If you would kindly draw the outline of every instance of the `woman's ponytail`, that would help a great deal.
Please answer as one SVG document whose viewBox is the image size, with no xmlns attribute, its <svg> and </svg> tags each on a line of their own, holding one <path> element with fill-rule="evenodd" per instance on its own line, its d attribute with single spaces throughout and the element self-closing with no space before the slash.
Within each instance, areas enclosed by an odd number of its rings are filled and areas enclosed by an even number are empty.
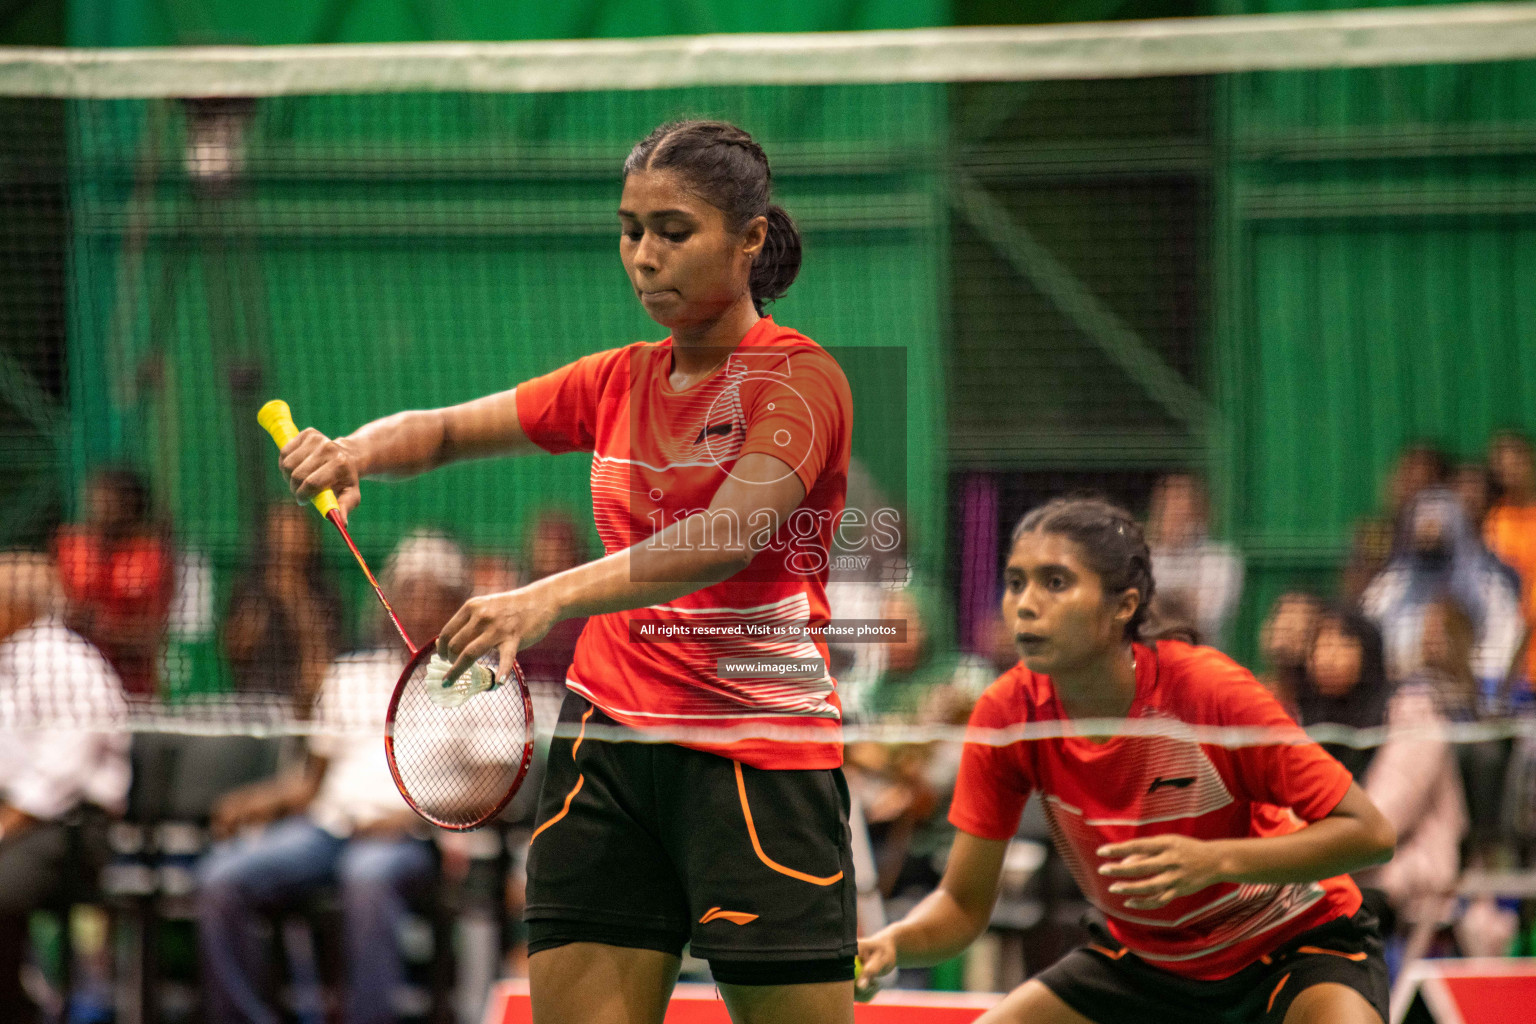
<svg viewBox="0 0 1536 1024">
<path fill-rule="evenodd" d="M 752 299 L 759 314 L 763 312 L 764 305 L 783 296 L 797 277 L 802 258 L 802 246 L 798 228 L 789 214 L 778 204 L 770 204 L 766 210 L 767 228 L 765 241 L 753 264 L 750 275 L 750 287 Z"/>
</svg>

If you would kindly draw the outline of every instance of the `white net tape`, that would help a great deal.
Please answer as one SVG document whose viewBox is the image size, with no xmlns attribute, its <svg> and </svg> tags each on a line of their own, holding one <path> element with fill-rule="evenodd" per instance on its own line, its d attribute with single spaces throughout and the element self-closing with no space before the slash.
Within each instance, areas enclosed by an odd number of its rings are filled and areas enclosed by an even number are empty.
<svg viewBox="0 0 1536 1024">
<path fill-rule="evenodd" d="M 1302 733 L 1292 728 L 1193 725 L 1161 718 L 1141 719 L 1096 718 L 1021 723 L 998 729 L 971 729 L 964 726 L 902 722 L 849 722 L 841 729 L 846 743 L 914 744 L 973 743 L 999 747 L 1070 736 L 1164 736 L 1229 748 L 1298 743 L 1309 740 L 1358 748 L 1378 747 L 1389 740 L 1437 740 L 1459 745 L 1514 738 L 1536 739 L 1536 718 L 1524 717 L 1369 728 L 1323 723 L 1310 726 Z M 80 708 L 47 715 L 12 714 L 0 717 L 0 727 L 8 731 L 100 730 L 211 736 L 230 735 L 269 737 L 379 733 L 374 722 L 324 722 L 294 714 L 291 702 L 223 695 L 173 705 L 135 701 L 124 714 Z M 596 723 L 556 723 L 551 713 L 534 719 L 538 736 L 584 737 L 597 741 L 720 745 L 754 738 L 789 743 L 826 743 L 825 729 L 776 721 L 725 726 L 654 725 L 641 731 Z"/>
<path fill-rule="evenodd" d="M 713 35 L 620 40 L 137 49 L 0 48 L 0 95 L 66 98 L 144 98 L 194 96 L 265 96 L 395 92 L 557 92 L 652 89 L 715 85 L 811 85 L 1122 78 L 1296 69 L 1461 63 L 1536 58 L 1536 5 L 1505 3 L 992 28 L 961 28 L 818 33 Z"/>
</svg>

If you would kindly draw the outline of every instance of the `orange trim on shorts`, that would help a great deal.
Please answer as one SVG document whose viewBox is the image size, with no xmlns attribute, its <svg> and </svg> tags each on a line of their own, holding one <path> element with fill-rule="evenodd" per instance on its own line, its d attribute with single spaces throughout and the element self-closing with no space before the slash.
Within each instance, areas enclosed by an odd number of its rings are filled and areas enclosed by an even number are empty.
<svg viewBox="0 0 1536 1024">
<path fill-rule="evenodd" d="M 537 828 L 530 839 L 530 842 L 538 837 L 542 832 L 561 820 L 568 814 L 572 801 L 581 789 L 584 783 L 584 775 L 579 775 L 576 783 L 566 797 L 561 811 L 552 817 Z"/>
<path fill-rule="evenodd" d="M 1288 981 L 1292 972 L 1287 972 L 1280 980 L 1272 991 L 1266 1007 L 1266 1014 L 1271 1011 L 1277 997 Z"/>
<path fill-rule="evenodd" d="M 768 857 L 761 846 L 750 809 L 744 783 L 744 778 L 741 762 L 733 762 L 740 801 L 746 825 L 753 848 L 761 862 L 774 871 L 796 879 L 820 886 L 827 886 L 839 881 L 844 877 L 841 870 L 832 876 L 818 877 L 794 870 L 778 863 Z"/>
<path fill-rule="evenodd" d="M 565 817 L 568 813 L 575 796 L 579 793 L 584 783 L 584 774 L 579 774 L 577 781 L 566 797 L 561 811 L 536 828 L 530 839 L 530 843 L 535 839 L 545 830 Z M 596 707 L 589 707 L 582 717 L 582 724 L 572 751 L 574 762 L 575 755 L 584 737 L 585 724 L 594 711 Z"/>
<path fill-rule="evenodd" d="M 1346 953 L 1341 951 L 1312 946 L 1301 946 L 1296 949 L 1296 953 L 1309 954 L 1324 954 L 1336 956 L 1358 962 L 1367 959 L 1367 952 Z"/>
</svg>

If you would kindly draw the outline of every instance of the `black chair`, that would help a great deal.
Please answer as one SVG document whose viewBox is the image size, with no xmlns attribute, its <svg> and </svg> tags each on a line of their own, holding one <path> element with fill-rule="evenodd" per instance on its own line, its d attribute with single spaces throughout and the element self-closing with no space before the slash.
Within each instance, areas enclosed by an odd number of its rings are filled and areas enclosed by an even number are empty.
<svg viewBox="0 0 1536 1024">
<path fill-rule="evenodd" d="M 85 906 L 96 906 L 111 910 L 103 883 L 104 868 L 110 857 L 108 833 L 109 816 L 101 808 L 79 807 L 57 823 L 49 823 L 42 827 L 61 828 L 65 845 L 57 884 L 34 912 L 53 918 L 56 924 L 57 988 L 53 983 L 55 979 L 42 978 L 48 995 L 37 994 L 48 1012 L 63 1020 L 84 1019 L 93 1012 L 77 1004 L 78 994 L 74 970 L 76 957 L 72 924 L 75 908 Z M 99 1007 L 96 1012 L 109 1012 L 107 1007 Z"/>
<path fill-rule="evenodd" d="M 156 1024 L 170 1016 L 187 1016 L 196 998 L 193 978 L 175 990 L 167 1006 L 166 965 L 166 925 L 191 923 L 194 864 L 209 846 L 208 821 L 218 799 L 235 788 L 273 775 L 277 769 L 280 740 L 256 736 L 141 733 L 134 735 L 129 754 L 133 771 L 126 817 L 112 829 L 113 861 L 102 874 L 105 897 L 125 930 L 127 954 L 119 964 L 121 1024 Z"/>
<path fill-rule="evenodd" d="M 149 982 L 155 967 L 154 906 L 158 880 L 154 839 L 157 825 L 164 818 L 172 785 L 178 737 L 156 733 L 134 733 L 130 745 L 131 780 L 125 816 L 109 829 L 111 859 L 101 875 L 102 895 L 121 940 L 116 968 L 121 1024 L 145 1024 L 158 1019 Z"/>
<path fill-rule="evenodd" d="M 1470 821 L 1469 852 L 1480 852 L 1512 838 L 1509 810 L 1506 806 L 1514 748 L 1514 739 L 1502 738 L 1457 745 L 1456 753 Z"/>
</svg>

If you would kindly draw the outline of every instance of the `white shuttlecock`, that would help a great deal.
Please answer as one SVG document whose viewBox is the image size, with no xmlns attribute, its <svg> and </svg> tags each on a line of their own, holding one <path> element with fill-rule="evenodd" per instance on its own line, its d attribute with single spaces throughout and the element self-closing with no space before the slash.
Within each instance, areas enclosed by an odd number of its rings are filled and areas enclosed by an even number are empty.
<svg viewBox="0 0 1536 1024">
<path fill-rule="evenodd" d="M 496 685 L 494 674 L 486 666 L 476 663 L 452 682 L 445 680 L 452 663 L 435 654 L 431 657 L 423 683 L 427 697 L 434 705 L 445 708 L 458 707 L 480 693 L 492 689 Z"/>
</svg>

